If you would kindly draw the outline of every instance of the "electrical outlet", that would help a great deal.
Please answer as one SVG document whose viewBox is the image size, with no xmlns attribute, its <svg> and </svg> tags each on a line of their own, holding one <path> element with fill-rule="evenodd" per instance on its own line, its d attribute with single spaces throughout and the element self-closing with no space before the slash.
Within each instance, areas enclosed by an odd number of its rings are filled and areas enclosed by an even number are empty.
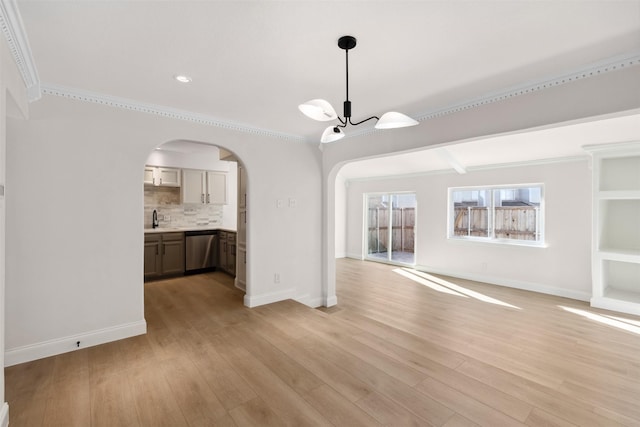
<svg viewBox="0 0 640 427">
<path fill-rule="evenodd" d="M 163 221 L 170 221 L 171 219 L 170 215 L 164 215 L 163 219 L 165 220 Z"/>
<path fill-rule="evenodd" d="M 288 203 L 290 208 L 295 208 L 297 205 L 297 200 L 294 198 L 289 198 Z"/>
<path fill-rule="evenodd" d="M 281 199 L 277 199 L 276 203 L 276 207 L 278 208 L 282 208 L 284 204 L 284 201 Z"/>
<path fill-rule="evenodd" d="M 278 273 L 274 273 L 274 283 L 280 283 L 280 274 Z"/>
</svg>

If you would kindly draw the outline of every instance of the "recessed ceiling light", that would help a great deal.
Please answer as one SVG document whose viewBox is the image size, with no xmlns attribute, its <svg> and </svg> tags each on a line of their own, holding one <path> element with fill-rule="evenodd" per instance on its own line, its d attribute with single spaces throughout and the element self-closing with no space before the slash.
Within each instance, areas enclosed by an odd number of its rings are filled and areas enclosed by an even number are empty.
<svg viewBox="0 0 640 427">
<path fill-rule="evenodd" d="M 174 78 L 179 82 L 184 83 L 188 83 L 192 81 L 192 78 L 188 76 L 184 75 L 175 75 Z"/>
</svg>

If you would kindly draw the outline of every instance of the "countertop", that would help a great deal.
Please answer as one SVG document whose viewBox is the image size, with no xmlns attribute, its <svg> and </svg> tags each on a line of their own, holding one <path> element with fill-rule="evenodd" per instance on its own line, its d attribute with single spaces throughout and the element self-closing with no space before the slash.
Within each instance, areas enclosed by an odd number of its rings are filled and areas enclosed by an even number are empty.
<svg viewBox="0 0 640 427">
<path fill-rule="evenodd" d="M 145 234 L 164 233 L 177 232 L 196 231 L 209 230 L 213 230 L 233 232 L 237 232 L 237 231 L 222 227 L 208 226 L 204 226 L 200 227 L 167 227 L 149 228 L 145 228 L 144 231 Z"/>
</svg>

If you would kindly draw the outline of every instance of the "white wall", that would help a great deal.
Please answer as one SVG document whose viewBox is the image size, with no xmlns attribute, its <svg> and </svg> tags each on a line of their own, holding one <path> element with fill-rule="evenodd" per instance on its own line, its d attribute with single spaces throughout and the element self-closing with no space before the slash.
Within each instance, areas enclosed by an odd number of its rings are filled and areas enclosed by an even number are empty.
<svg viewBox="0 0 640 427">
<path fill-rule="evenodd" d="M 6 170 L 7 162 L 6 157 L 7 133 L 6 120 L 8 115 L 17 116 L 26 116 L 28 112 L 26 91 L 21 77 L 15 65 L 13 58 L 10 53 L 4 37 L 0 37 L 0 185 L 3 189 L 0 193 L 0 350 L 0 367 L 4 367 L 5 330 L 6 326 L 5 317 L 5 306 L 6 258 L 6 212 L 7 208 L 6 197 L 11 191 L 11 187 L 6 185 Z M 8 405 L 4 399 L 4 368 L 0 372 L 0 426 L 6 426 L 9 420 Z"/>
<path fill-rule="evenodd" d="M 582 161 L 501 168 L 476 171 L 461 175 L 452 172 L 426 175 L 417 177 L 367 181 L 351 181 L 348 188 L 348 205 L 347 244 L 349 257 L 363 258 L 363 194 L 371 192 L 415 191 L 417 199 L 416 240 L 416 260 L 417 268 L 439 273 L 585 300 L 589 300 L 591 285 L 591 173 L 586 158 Z M 505 185 L 543 183 L 545 191 L 545 247 L 531 247 L 474 242 L 447 239 L 448 187 Z"/>
<path fill-rule="evenodd" d="M 211 143 L 233 151 L 245 164 L 248 175 L 248 284 L 245 304 L 252 306 L 287 298 L 295 298 L 309 305 L 319 305 L 322 301 L 321 278 L 321 174 L 319 152 L 316 146 L 217 128 L 58 97 L 47 96 L 31 105 L 31 120 L 8 120 L 7 183 L 13 189 L 7 200 L 6 365 L 74 349 L 77 339 L 85 346 L 143 332 L 143 185 L 143 167 L 154 147 L 164 142 L 181 139 Z M 277 199 L 296 199 L 295 207 L 277 207 Z M 274 273 L 280 274 L 280 283 L 274 283 Z"/>
<path fill-rule="evenodd" d="M 347 244 L 347 239 L 346 235 L 347 231 L 346 225 L 348 216 L 347 209 L 347 189 L 348 183 L 343 176 L 339 174 L 336 179 L 335 184 L 335 258 L 342 258 L 347 256 L 346 246 Z"/>
<path fill-rule="evenodd" d="M 323 289 L 325 300 L 333 304 L 338 303 L 335 292 L 336 178 L 342 165 L 351 161 L 422 149 L 432 146 L 472 140 L 484 137 L 552 126 L 568 122 L 585 121 L 611 114 L 620 114 L 640 108 L 640 99 L 634 89 L 640 85 L 640 74 L 636 65 L 600 75 L 579 80 L 454 113 L 435 117 L 424 121 L 418 126 L 406 128 L 357 134 L 333 144 L 324 144 L 323 149 L 323 274 Z"/>
</svg>

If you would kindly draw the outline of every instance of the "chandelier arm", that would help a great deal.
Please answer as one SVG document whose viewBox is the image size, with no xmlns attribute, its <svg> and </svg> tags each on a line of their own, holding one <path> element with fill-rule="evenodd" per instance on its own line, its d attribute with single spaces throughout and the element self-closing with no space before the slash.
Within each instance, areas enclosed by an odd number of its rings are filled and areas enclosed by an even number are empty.
<svg viewBox="0 0 640 427">
<path fill-rule="evenodd" d="M 366 119 L 356 123 L 353 123 L 350 117 L 348 120 L 351 125 L 356 126 L 363 123 L 373 119 L 379 120 L 380 119 L 376 116 L 373 116 Z"/>
<path fill-rule="evenodd" d="M 347 120 L 349 119 L 345 118 L 345 120 L 344 120 L 338 116 L 337 118 L 340 122 L 343 125 L 339 127 L 346 127 L 347 125 Z"/>
</svg>

